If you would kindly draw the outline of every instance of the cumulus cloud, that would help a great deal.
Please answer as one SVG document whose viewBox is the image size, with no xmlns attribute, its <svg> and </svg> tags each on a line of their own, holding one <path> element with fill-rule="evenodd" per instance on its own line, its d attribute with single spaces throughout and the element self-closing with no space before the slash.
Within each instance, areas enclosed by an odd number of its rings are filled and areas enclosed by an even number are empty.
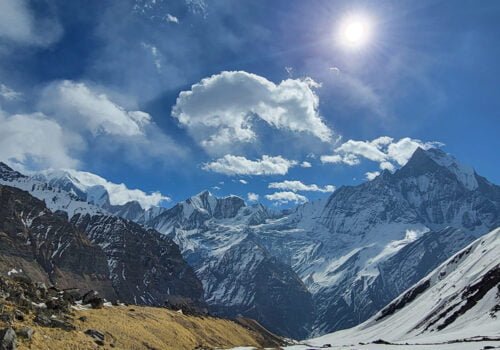
<svg viewBox="0 0 500 350">
<path fill-rule="evenodd" d="M 273 156 L 263 155 L 261 159 L 253 160 L 248 159 L 242 156 L 236 156 L 227 154 L 227 155 L 212 162 L 207 163 L 203 165 L 203 170 L 211 171 L 228 175 L 285 175 L 290 168 L 297 165 L 296 161 L 286 159 L 280 156 Z"/>
<path fill-rule="evenodd" d="M 145 126 L 151 122 L 151 116 L 145 112 L 139 111 L 128 111 L 114 102 L 105 94 L 96 92 L 83 83 L 65 80 L 51 84 L 44 90 L 40 104 L 41 109 L 48 114 L 52 114 L 66 124 L 70 124 L 89 131 L 94 135 L 104 134 L 130 136 L 143 135 Z"/>
<path fill-rule="evenodd" d="M 308 201 L 308 200 L 305 196 L 301 195 L 298 194 L 294 192 L 285 191 L 283 192 L 276 192 L 272 194 L 266 195 L 265 198 L 271 201 L 275 202 L 275 204 L 279 204 L 296 203 L 294 204 L 304 203 Z"/>
<path fill-rule="evenodd" d="M 188 131 L 193 138 L 208 152 L 212 154 L 218 154 L 225 153 L 232 145 L 255 142 L 257 138 L 253 123 L 257 121 L 262 121 L 271 128 L 312 135 L 323 141 L 329 141 L 332 137 L 332 132 L 322 119 L 318 111 L 318 98 L 313 89 L 319 86 L 311 79 L 288 79 L 276 84 L 260 76 L 242 71 L 226 71 L 204 79 L 193 85 L 189 91 L 184 91 L 180 93 L 172 110 L 172 114 Z"/>
<path fill-rule="evenodd" d="M 273 182 L 268 185 L 268 188 L 284 190 L 287 190 L 295 192 L 305 191 L 318 192 L 335 192 L 335 186 L 331 185 L 327 185 L 323 187 L 319 187 L 319 186 L 315 184 L 307 185 L 299 181 L 295 180 L 291 181 L 290 180 L 286 180 L 282 182 Z"/>
<path fill-rule="evenodd" d="M 324 155 L 320 158 L 323 163 L 341 163 L 349 165 L 356 165 L 360 163 L 360 158 L 364 158 L 379 163 L 380 169 L 385 170 L 394 171 L 395 167 L 394 162 L 401 166 L 405 164 L 418 147 L 425 149 L 442 146 L 444 144 L 437 142 L 424 142 L 420 140 L 406 137 L 396 141 L 392 138 L 386 136 L 382 136 L 371 141 L 365 141 L 349 140 L 335 149 L 333 155 Z"/>
<path fill-rule="evenodd" d="M 250 192 L 247 194 L 247 198 L 249 202 L 257 202 L 259 199 L 259 195 L 255 193 Z"/>
<path fill-rule="evenodd" d="M 7 0 L 0 0 L 0 40 L 2 39 L 16 44 L 27 45 L 47 46 L 60 38 L 62 33 L 62 28 L 58 21 L 48 17 L 40 18 L 36 18 L 30 9 L 28 1 L 22 0 L 17 0 L 13 1 Z"/>
<path fill-rule="evenodd" d="M 145 209 L 149 209 L 150 207 L 159 205 L 163 201 L 170 201 L 171 199 L 159 192 L 145 193 L 144 191 L 137 189 L 129 189 L 124 183 L 116 184 L 111 182 L 95 174 L 69 169 L 62 170 L 66 172 L 72 177 L 78 180 L 77 182 L 81 190 L 86 191 L 95 186 L 101 186 L 105 188 L 109 195 L 109 200 L 112 205 L 122 205 L 132 201 L 136 201 Z"/>
<path fill-rule="evenodd" d="M 0 110 L 0 159 L 8 161 L 17 167 L 23 169 L 28 163 L 33 167 L 43 168 L 48 167 L 74 167 L 80 163 L 74 157 L 75 153 L 83 149 L 84 145 L 83 140 L 77 135 L 66 131 L 55 121 L 51 120 L 42 113 L 26 114 L 20 114 L 8 116 L 3 114 Z"/>
<path fill-rule="evenodd" d="M 312 164 L 311 163 L 307 161 L 304 161 L 299 165 L 303 168 L 311 168 L 312 166 Z"/>
<path fill-rule="evenodd" d="M 366 179 L 370 181 L 374 179 L 381 174 L 379 173 L 381 172 L 375 171 L 373 172 L 366 172 L 365 175 Z"/>
</svg>

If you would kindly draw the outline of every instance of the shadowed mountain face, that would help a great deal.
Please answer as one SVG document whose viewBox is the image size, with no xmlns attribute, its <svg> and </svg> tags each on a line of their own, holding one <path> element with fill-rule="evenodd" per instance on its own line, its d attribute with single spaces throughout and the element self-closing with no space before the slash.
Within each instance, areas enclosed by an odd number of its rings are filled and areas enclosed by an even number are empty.
<svg viewBox="0 0 500 350">
<path fill-rule="evenodd" d="M 153 230 L 148 230 L 137 224 L 119 217 L 100 215 L 83 215 L 77 214 L 71 219 L 71 223 L 81 230 L 86 233 L 91 242 L 102 248 L 106 256 L 111 280 L 120 300 L 130 303 L 152 305 L 164 305 L 166 300 L 183 298 L 198 305 L 202 305 L 203 292 L 201 284 L 191 268 L 184 260 L 176 244 L 169 238 Z"/>
<path fill-rule="evenodd" d="M 152 230 L 148 230 L 133 222 L 114 216 L 82 214 L 75 214 L 69 223 L 66 212 L 51 212 L 44 203 L 24 191 L 8 186 L 0 186 L 0 273 L 22 273 L 37 281 L 41 281 L 62 288 L 79 288 L 83 291 L 94 289 L 109 300 L 119 300 L 130 303 L 153 305 L 164 305 L 167 300 L 175 302 L 188 302 L 196 306 L 203 306 L 203 293 L 202 286 L 192 269 L 183 259 L 178 247 L 171 239 Z"/>
<path fill-rule="evenodd" d="M 116 294 L 111 284 L 105 255 L 101 249 L 91 243 L 84 233 L 78 230 L 72 225 L 68 223 L 65 213 L 53 213 L 47 209 L 44 203 L 25 192 L 18 189 L 6 186 L 0 186 L 0 265 L 1 273 L 22 273 L 37 281 L 41 281 L 55 285 L 60 288 L 80 288 L 84 290 L 94 289 L 109 299 L 116 299 Z"/>
<path fill-rule="evenodd" d="M 259 238 L 253 235 L 251 227 L 264 223 L 271 215 L 262 205 L 246 206 L 241 198 L 233 196 L 222 198 L 217 198 L 206 191 L 178 204 L 150 221 L 149 225 L 171 237 L 180 247 L 183 255 L 195 270 L 203 285 L 205 298 L 212 313 L 222 316 L 235 318 L 240 315 L 253 318 L 272 331 L 282 335 L 299 338 L 304 337 L 308 334 L 313 315 L 313 304 L 311 295 L 301 280 L 289 265 L 272 256 L 259 242 Z"/>
</svg>

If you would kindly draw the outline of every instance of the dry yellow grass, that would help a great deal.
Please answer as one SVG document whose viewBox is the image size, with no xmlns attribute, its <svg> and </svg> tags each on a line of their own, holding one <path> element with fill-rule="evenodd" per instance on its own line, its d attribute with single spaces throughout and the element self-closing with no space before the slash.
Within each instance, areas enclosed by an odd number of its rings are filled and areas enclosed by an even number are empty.
<svg viewBox="0 0 500 350">
<path fill-rule="evenodd" d="M 228 348 L 239 346 L 252 346 L 259 348 L 269 344 L 262 334 L 246 328 L 232 321 L 209 317 L 198 317 L 188 316 L 162 308 L 131 306 L 118 306 L 95 310 L 89 310 L 75 311 L 73 324 L 77 327 L 76 331 L 66 331 L 59 329 L 41 327 L 33 324 L 31 315 L 25 322 L 15 322 L 14 327 L 28 326 L 33 328 L 35 332 L 31 341 L 18 340 L 18 349 L 76 350 L 85 349 L 122 349 L 133 350 L 137 349 L 182 350 Z M 93 339 L 83 332 L 88 329 L 94 329 L 106 334 L 105 346 L 98 346 Z M 84 322 L 77 320 L 81 315 L 89 318 Z"/>
</svg>

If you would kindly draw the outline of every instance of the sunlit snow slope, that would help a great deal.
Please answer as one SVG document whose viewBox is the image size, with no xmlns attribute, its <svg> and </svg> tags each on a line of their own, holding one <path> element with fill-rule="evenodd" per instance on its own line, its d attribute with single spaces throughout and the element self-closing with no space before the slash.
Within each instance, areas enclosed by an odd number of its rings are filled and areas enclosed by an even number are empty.
<svg viewBox="0 0 500 350">
<path fill-rule="evenodd" d="M 453 256 L 375 315 L 359 326 L 306 341 L 308 346 L 321 346 L 327 344 L 334 346 L 365 343 L 369 343 L 382 339 L 388 342 L 400 344 L 435 344 L 482 337 L 500 340 L 500 227 L 480 238 Z"/>
</svg>

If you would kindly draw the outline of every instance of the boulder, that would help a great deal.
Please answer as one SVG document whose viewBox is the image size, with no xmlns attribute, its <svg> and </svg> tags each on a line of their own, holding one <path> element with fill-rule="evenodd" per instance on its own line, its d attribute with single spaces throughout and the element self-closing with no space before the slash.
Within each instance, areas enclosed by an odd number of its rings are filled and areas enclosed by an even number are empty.
<svg viewBox="0 0 500 350">
<path fill-rule="evenodd" d="M 13 320 L 13 315 L 9 313 L 5 312 L 1 314 L 0 315 L 0 321 L 7 323 L 11 323 Z"/>
<path fill-rule="evenodd" d="M 91 290 L 83 295 L 82 300 L 82 304 L 90 304 L 92 299 L 93 299 L 98 297 L 98 292 L 93 290 Z"/>
<path fill-rule="evenodd" d="M 101 332 L 94 329 L 89 329 L 84 332 L 84 333 L 93 338 L 95 342 L 99 345 L 104 345 L 105 335 Z"/>
<path fill-rule="evenodd" d="M 79 289 L 75 289 L 77 288 L 73 289 L 67 289 L 63 290 L 63 296 L 62 294 L 63 299 L 70 303 L 74 304 L 77 300 L 81 300 L 82 299 L 82 295 L 80 293 Z"/>
<path fill-rule="evenodd" d="M 47 300 L 45 303 L 47 307 L 48 310 L 52 310 L 60 312 L 65 312 L 69 311 L 70 305 L 68 301 L 61 299 L 55 299 L 54 298 Z"/>
<path fill-rule="evenodd" d="M 16 333 L 19 338 L 22 338 L 30 341 L 33 335 L 34 331 L 32 328 L 28 327 L 23 327 L 16 330 Z"/>
<path fill-rule="evenodd" d="M 0 330 L 0 350 L 15 350 L 16 348 L 16 335 L 15 331 L 11 328 L 7 328 Z"/>
<path fill-rule="evenodd" d="M 50 327 L 51 325 L 51 319 L 41 313 L 34 318 L 34 322 L 41 326 L 46 327 Z"/>
<path fill-rule="evenodd" d="M 103 308 L 104 304 L 104 299 L 98 297 L 93 299 L 92 299 L 90 303 L 92 308 L 95 309 L 99 309 Z"/>
<path fill-rule="evenodd" d="M 57 319 L 51 319 L 50 327 L 57 328 L 59 328 L 67 331 L 76 330 L 76 327 L 72 324 L 66 321 L 61 320 Z"/>
</svg>

